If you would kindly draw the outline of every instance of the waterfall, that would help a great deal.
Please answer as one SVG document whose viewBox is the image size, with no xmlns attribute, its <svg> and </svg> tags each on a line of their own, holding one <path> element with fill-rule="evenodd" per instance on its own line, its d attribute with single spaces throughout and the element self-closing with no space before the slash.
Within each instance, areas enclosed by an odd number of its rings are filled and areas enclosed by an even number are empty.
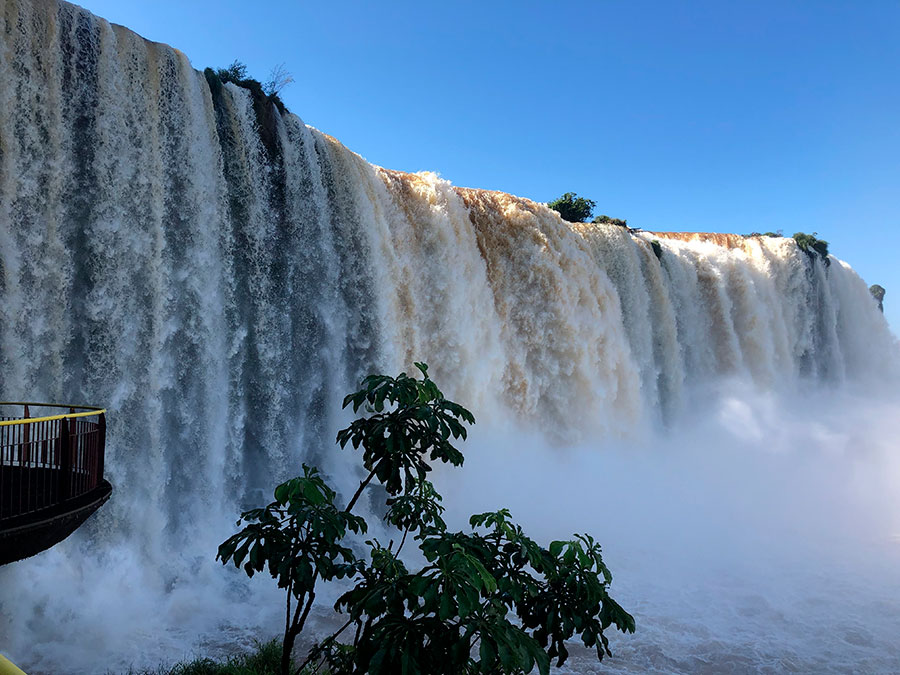
<svg viewBox="0 0 900 675">
<path fill-rule="evenodd" d="M 577 445 L 596 438 L 626 440 L 679 423 L 701 392 L 732 377 L 759 390 L 792 393 L 898 376 L 897 344 L 866 285 L 845 262 L 808 255 L 787 238 L 633 232 L 613 225 L 567 223 L 543 204 L 501 193 L 459 188 L 431 173 L 409 174 L 376 167 L 287 111 L 259 106 L 248 89 L 209 81 L 180 52 L 55 0 L 0 0 L 0 398 L 100 404 L 110 410 L 106 469 L 115 497 L 81 532 L 34 564 L 89 592 L 93 582 L 69 567 L 77 557 L 93 560 L 94 570 L 132 562 L 142 568 L 141 582 L 166 590 L 191 582 L 198 558 L 209 559 L 242 506 L 258 503 L 275 482 L 297 472 L 301 461 L 315 463 L 349 486 L 354 474 L 330 451 L 334 434 L 344 421 L 340 398 L 370 371 L 394 373 L 424 360 L 447 395 L 475 410 L 480 426 L 526 430 L 552 447 Z M 36 616 L 52 604 L 45 592 L 24 590 L 27 562 L 0 571 L 0 643 L 26 654 L 30 638 L 18 612 Z"/>
</svg>

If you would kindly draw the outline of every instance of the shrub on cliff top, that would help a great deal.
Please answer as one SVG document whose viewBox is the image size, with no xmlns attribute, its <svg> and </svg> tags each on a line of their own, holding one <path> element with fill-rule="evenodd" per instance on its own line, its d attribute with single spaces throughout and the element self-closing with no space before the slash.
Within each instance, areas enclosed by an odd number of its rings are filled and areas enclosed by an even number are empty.
<svg viewBox="0 0 900 675">
<path fill-rule="evenodd" d="M 293 80 L 281 65 L 273 69 L 272 80 L 264 86 L 257 80 L 247 77 L 247 66 L 239 61 L 235 61 L 226 68 L 215 70 L 206 67 L 204 74 L 211 92 L 214 105 L 221 105 L 222 88 L 224 83 L 232 83 L 249 91 L 260 137 L 270 159 L 274 160 L 281 151 L 278 139 L 276 109 L 283 116 L 287 111 L 277 92 Z"/>
<path fill-rule="evenodd" d="M 886 289 L 878 284 L 874 284 L 869 287 L 869 291 L 878 304 L 879 309 L 883 312 L 883 303 L 884 297 L 886 293 Z"/>
<path fill-rule="evenodd" d="M 232 83 L 249 90 L 254 101 L 254 105 L 268 103 L 275 105 L 281 113 L 285 113 L 286 109 L 278 94 L 281 89 L 293 80 L 281 65 L 273 70 L 272 79 L 265 86 L 259 81 L 248 76 L 247 65 L 235 60 L 228 67 L 215 70 L 208 68 L 204 69 L 204 74 L 211 88 L 214 92 L 225 83 Z"/>
<path fill-rule="evenodd" d="M 608 224 L 623 227 L 627 227 L 627 221 L 623 219 L 613 218 L 608 216 L 604 214 L 597 217 L 591 222 L 601 224 Z"/>
<path fill-rule="evenodd" d="M 793 238 L 799 247 L 810 256 L 819 255 L 827 266 L 830 265 L 828 246 L 828 242 L 817 238 L 817 233 L 809 234 L 798 232 L 793 235 Z"/>
<path fill-rule="evenodd" d="M 570 222 L 586 222 L 591 216 L 596 205 L 594 201 L 584 198 L 579 197 L 573 192 L 567 192 L 558 198 L 547 203 L 548 207 L 558 212 L 563 219 Z"/>
</svg>

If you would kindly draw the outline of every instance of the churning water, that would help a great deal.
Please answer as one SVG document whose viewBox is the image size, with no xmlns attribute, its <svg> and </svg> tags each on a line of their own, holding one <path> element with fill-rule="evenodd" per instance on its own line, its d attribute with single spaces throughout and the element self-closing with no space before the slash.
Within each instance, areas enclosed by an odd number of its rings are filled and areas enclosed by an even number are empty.
<svg viewBox="0 0 900 675">
<path fill-rule="evenodd" d="M 213 652 L 278 632 L 281 602 L 265 578 L 244 582 L 212 561 L 241 507 L 262 502 L 274 482 L 297 473 L 301 461 L 319 464 L 346 488 L 354 483 L 353 458 L 335 452 L 330 440 L 346 421 L 339 400 L 369 371 L 396 372 L 424 359 L 447 395 L 471 408 L 479 419 L 464 470 L 439 475 L 455 515 L 507 505 L 542 540 L 588 530 L 605 543 L 615 597 L 636 614 L 639 633 L 615 640 L 616 658 L 603 665 L 618 672 L 900 671 L 899 465 L 889 426 L 899 415 L 897 344 L 862 281 L 842 260 L 808 257 L 790 239 L 632 233 L 614 226 L 566 223 L 541 204 L 499 193 L 457 188 L 432 174 L 406 174 L 375 167 L 293 115 L 257 106 L 246 89 L 208 82 L 180 52 L 53 0 L 0 0 L 0 398 L 89 402 L 111 409 L 107 470 L 114 499 L 71 539 L 41 556 L 0 569 L 0 648 L 33 672 L 101 672 Z M 591 673 L 591 661 L 575 657 L 569 668 Z"/>
</svg>

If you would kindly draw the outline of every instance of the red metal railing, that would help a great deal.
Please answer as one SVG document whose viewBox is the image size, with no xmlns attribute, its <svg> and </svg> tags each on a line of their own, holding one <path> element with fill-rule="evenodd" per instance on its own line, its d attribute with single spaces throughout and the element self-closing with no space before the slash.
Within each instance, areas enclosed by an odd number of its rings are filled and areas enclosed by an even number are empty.
<svg viewBox="0 0 900 675">
<path fill-rule="evenodd" d="M 97 488 L 103 478 L 106 422 L 105 410 L 80 406 L 62 406 L 34 403 L 0 403 L 0 406 L 24 406 L 24 415 L 20 417 L 0 417 L 0 521 L 10 518 L 39 511 L 77 497 Z M 67 413 L 37 417 L 30 415 L 32 407 L 69 408 Z"/>
</svg>

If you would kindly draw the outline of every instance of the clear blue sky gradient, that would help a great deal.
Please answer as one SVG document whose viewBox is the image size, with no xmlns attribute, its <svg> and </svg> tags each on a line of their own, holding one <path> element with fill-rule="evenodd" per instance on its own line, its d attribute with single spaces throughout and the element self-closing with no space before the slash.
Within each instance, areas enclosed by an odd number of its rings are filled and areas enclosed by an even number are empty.
<svg viewBox="0 0 900 675">
<path fill-rule="evenodd" d="M 816 232 L 868 282 L 886 286 L 886 313 L 896 334 L 900 322 L 900 2 L 885 0 L 858 2 L 801 1 L 643 0 L 559 2 L 359 2 L 155 0 L 86 0 L 80 3 L 92 12 L 185 52 L 196 68 L 222 67 L 237 59 L 247 64 L 251 75 L 265 81 L 272 67 L 282 62 L 297 80 L 282 93 L 286 105 L 306 122 L 334 136 L 375 164 L 408 171 L 433 170 L 458 185 L 495 189 L 545 202 L 569 190 L 597 201 L 597 212 L 627 219 L 630 225 L 647 229 L 749 233 L 753 231 Z"/>
</svg>

